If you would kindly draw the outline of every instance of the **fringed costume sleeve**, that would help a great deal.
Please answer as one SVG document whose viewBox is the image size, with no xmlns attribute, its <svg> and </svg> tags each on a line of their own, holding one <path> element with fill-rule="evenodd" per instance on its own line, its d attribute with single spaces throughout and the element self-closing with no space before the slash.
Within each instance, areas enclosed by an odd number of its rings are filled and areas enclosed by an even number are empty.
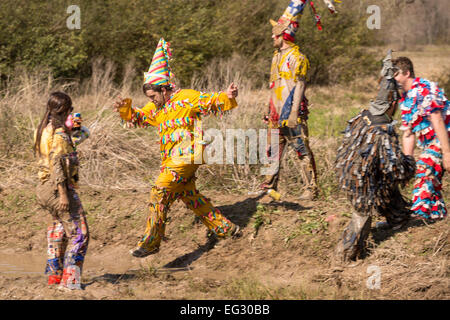
<svg viewBox="0 0 450 320">
<path fill-rule="evenodd" d="M 192 111 L 199 112 L 203 115 L 210 115 L 212 114 L 216 116 L 221 116 L 226 112 L 236 107 L 237 107 L 237 103 L 235 99 L 229 99 L 226 93 L 220 92 L 208 93 L 198 92 L 198 103 L 194 104 Z"/>
<path fill-rule="evenodd" d="M 136 127 L 145 128 L 155 126 L 159 125 L 158 124 L 155 118 L 156 118 L 157 110 L 156 112 L 156 107 L 153 103 L 149 102 L 147 105 L 142 108 L 135 108 L 137 107 L 132 108 L 132 114 L 130 122 L 132 124 Z"/>
</svg>

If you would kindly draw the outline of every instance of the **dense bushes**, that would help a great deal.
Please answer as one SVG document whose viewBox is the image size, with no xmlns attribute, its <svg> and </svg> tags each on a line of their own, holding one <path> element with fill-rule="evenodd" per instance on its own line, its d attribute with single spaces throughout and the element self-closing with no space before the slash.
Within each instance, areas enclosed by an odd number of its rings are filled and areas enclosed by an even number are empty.
<svg viewBox="0 0 450 320">
<path fill-rule="evenodd" d="M 95 1 L 83 0 L 74 1 L 54 0 L 43 2 L 39 0 L 1 0 L 0 8 L 0 77 L 4 81 L 13 75 L 16 66 L 24 66 L 28 69 L 47 68 L 58 78 L 84 79 L 90 76 L 92 59 L 101 56 L 116 63 L 118 76 L 128 63 L 133 62 L 137 71 L 136 82 L 140 83 L 142 74 L 148 67 L 158 40 L 163 37 L 172 44 L 174 56 L 172 67 L 181 85 L 187 85 L 194 74 L 199 73 L 215 58 L 228 59 L 235 53 L 244 58 L 244 69 L 257 85 L 263 84 L 266 79 L 273 50 L 270 36 L 271 27 L 267 20 L 278 18 L 288 4 L 288 0 L 246 0 L 224 1 L 202 0 L 99 0 Z M 304 53 L 310 58 L 312 66 L 310 82 L 323 84 L 351 80 L 358 74 L 371 72 L 373 63 L 371 56 L 361 51 L 360 46 L 371 43 L 371 33 L 366 27 L 364 17 L 359 14 L 352 4 L 356 0 L 346 0 L 340 7 L 340 15 L 330 16 L 321 1 L 316 1 L 316 6 L 322 15 L 324 28 L 322 32 L 317 31 L 308 9 L 306 9 L 300 23 L 297 41 Z M 75 3 L 81 8 L 81 30 L 69 30 L 66 25 L 68 6 Z"/>
</svg>

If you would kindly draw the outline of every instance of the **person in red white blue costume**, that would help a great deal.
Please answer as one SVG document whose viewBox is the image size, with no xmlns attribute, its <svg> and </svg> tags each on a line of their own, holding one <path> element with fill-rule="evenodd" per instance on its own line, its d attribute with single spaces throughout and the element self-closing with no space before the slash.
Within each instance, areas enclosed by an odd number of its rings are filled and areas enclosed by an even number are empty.
<svg viewBox="0 0 450 320">
<path fill-rule="evenodd" d="M 448 214 L 442 194 L 442 181 L 444 170 L 450 170 L 450 144 L 449 140 L 450 124 L 450 104 L 443 90 L 435 83 L 423 78 L 416 77 L 412 61 L 406 57 L 399 57 L 393 61 L 394 65 L 398 70 L 394 78 L 404 91 L 400 103 L 402 122 L 402 128 L 405 132 L 403 136 L 403 148 L 405 154 L 413 156 L 417 137 L 417 146 L 421 149 L 421 153 L 416 162 L 416 170 L 415 181 L 412 199 L 413 203 L 411 208 L 413 212 L 412 217 L 430 221 L 445 218 Z"/>
</svg>

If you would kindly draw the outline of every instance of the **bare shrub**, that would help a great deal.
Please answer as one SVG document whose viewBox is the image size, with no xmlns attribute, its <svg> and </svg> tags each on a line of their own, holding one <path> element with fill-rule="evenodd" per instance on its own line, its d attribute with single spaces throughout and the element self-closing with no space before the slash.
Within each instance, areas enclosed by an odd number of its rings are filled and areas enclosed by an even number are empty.
<svg viewBox="0 0 450 320">
<path fill-rule="evenodd" d="M 20 75 L 7 85 L 6 89 L 2 92 L 3 98 L 0 102 L 0 122 L 1 126 L 0 143 L 1 150 L 0 161 L 0 180 L 3 186 L 8 187 L 20 186 L 24 184 L 35 184 L 37 167 L 32 150 L 34 132 L 44 112 L 49 94 L 54 91 L 65 91 L 71 95 L 76 109 L 82 113 L 84 120 L 83 124 L 91 130 L 91 137 L 83 144 L 79 148 L 81 163 L 81 183 L 101 188 L 140 188 L 148 186 L 145 182 L 149 175 L 149 167 L 153 167 L 159 160 L 158 147 L 152 142 L 156 139 L 155 132 L 140 130 L 126 130 L 122 128 L 117 115 L 113 113 L 111 107 L 115 98 L 119 95 L 128 95 L 132 90 L 131 78 L 134 71 L 130 65 L 125 71 L 124 80 L 120 87 L 115 86 L 111 80 L 115 74 L 115 69 L 113 64 L 102 59 L 95 59 L 92 66 L 93 74 L 91 78 L 80 85 L 74 82 L 61 83 L 53 79 L 49 73 L 42 72 L 30 73 L 19 71 Z"/>
</svg>

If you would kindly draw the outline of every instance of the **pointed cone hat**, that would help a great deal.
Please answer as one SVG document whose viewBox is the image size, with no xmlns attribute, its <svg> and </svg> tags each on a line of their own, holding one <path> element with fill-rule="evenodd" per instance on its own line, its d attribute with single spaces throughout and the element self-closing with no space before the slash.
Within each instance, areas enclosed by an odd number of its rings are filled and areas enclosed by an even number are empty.
<svg viewBox="0 0 450 320">
<path fill-rule="evenodd" d="M 373 115 L 382 115 L 390 108 L 391 102 L 399 100 L 400 96 L 398 90 L 398 86 L 394 76 L 396 69 L 392 63 L 392 50 L 389 50 L 386 57 L 383 61 L 383 66 L 379 76 L 381 76 L 380 87 L 375 101 L 371 101 L 370 105 L 369 110 Z"/>
<path fill-rule="evenodd" d="M 307 3 L 307 0 L 291 0 L 288 6 L 281 17 L 279 19 L 277 23 L 273 20 L 269 20 L 273 28 L 272 32 L 276 35 L 280 35 L 284 33 L 291 37 L 293 39 L 298 28 L 298 21 L 301 16 L 304 9 Z"/>
<path fill-rule="evenodd" d="M 287 40 L 293 41 L 299 26 L 299 21 L 306 5 L 309 4 L 311 8 L 311 12 L 315 21 L 318 30 L 322 30 L 321 20 L 321 16 L 317 12 L 315 8 L 314 2 L 310 0 L 290 0 L 290 2 L 283 14 L 277 22 L 271 19 L 270 22 L 273 28 L 272 33 L 277 36 L 283 34 Z M 341 0 L 323 0 L 326 5 L 328 9 L 332 14 L 337 13 L 334 3 L 341 3 Z"/>
<path fill-rule="evenodd" d="M 144 84 L 165 85 L 170 84 L 170 80 L 172 76 L 169 64 L 172 55 L 170 48 L 170 43 L 166 42 L 162 37 L 158 44 L 148 71 L 144 73 Z"/>
</svg>

